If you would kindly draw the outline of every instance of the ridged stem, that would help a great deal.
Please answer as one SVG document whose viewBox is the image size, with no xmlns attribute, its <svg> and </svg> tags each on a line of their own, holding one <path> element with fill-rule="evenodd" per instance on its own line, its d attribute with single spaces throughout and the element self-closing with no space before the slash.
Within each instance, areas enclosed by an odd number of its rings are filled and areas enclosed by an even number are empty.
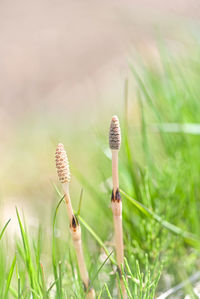
<svg viewBox="0 0 200 299">
<path fill-rule="evenodd" d="M 85 263 L 83 254 L 82 245 L 81 234 L 81 230 L 80 226 L 74 216 L 71 226 L 71 232 L 75 250 L 76 252 L 78 263 L 80 273 L 82 281 L 83 281 L 85 288 L 88 288 L 89 284 L 89 278 Z"/>
<path fill-rule="evenodd" d="M 124 264 L 124 253 L 123 238 L 122 217 L 122 201 L 120 195 L 119 188 L 118 167 L 118 150 L 112 149 L 112 178 L 113 182 L 112 205 L 113 219 L 114 223 L 115 237 L 115 241 L 116 253 L 117 263 L 120 275 L 121 276 L 122 274 L 121 268 Z M 123 279 L 120 277 L 120 281 L 123 297 L 123 299 L 127 299 L 127 295 Z"/>
<path fill-rule="evenodd" d="M 89 282 L 90 283 L 88 274 L 84 258 L 82 246 L 81 231 L 80 225 L 79 224 L 75 216 L 74 216 L 72 220 L 71 228 L 71 232 L 74 246 L 76 253 L 81 278 L 83 282 L 85 290 L 87 290 L 89 286 Z M 91 288 L 87 294 L 86 297 L 88 299 L 94 299 L 95 297 L 95 292 L 93 288 Z"/>
<path fill-rule="evenodd" d="M 124 254 L 123 239 L 122 220 L 122 215 L 121 213 L 122 209 L 122 205 L 121 201 L 119 202 L 112 202 L 112 207 L 114 224 L 115 234 L 116 255 L 118 266 L 121 272 L 121 265 L 125 264 L 124 263 Z"/>
<path fill-rule="evenodd" d="M 74 216 L 73 210 L 70 197 L 69 188 L 69 183 L 63 183 L 62 186 L 65 193 L 65 200 L 67 208 L 68 216 L 70 225 L 71 225 L 73 216 Z"/>
<path fill-rule="evenodd" d="M 112 202 L 112 207 L 114 224 L 115 236 L 116 256 L 118 268 L 121 276 L 121 269 L 124 265 L 124 253 L 123 238 L 122 219 L 122 203 L 120 200 L 119 202 L 115 201 L 116 202 Z M 127 298 L 125 286 L 122 277 L 120 277 L 120 281 L 123 297 L 123 299 Z"/>
</svg>

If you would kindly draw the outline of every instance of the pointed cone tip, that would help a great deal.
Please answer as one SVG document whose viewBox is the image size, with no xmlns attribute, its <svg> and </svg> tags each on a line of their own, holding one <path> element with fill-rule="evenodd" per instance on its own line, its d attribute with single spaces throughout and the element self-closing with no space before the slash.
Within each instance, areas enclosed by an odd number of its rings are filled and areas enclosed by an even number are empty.
<svg viewBox="0 0 200 299">
<path fill-rule="evenodd" d="M 113 123 L 114 122 L 119 121 L 118 116 L 117 115 L 113 115 L 112 118 Z"/>
</svg>

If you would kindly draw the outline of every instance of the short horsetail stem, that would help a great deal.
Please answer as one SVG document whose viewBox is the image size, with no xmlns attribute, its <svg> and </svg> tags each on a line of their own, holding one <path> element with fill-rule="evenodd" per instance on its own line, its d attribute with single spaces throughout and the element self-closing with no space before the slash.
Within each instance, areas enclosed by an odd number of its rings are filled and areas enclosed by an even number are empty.
<svg viewBox="0 0 200 299">
<path fill-rule="evenodd" d="M 113 187 L 111 201 L 112 205 L 112 209 L 114 222 L 115 238 L 116 255 L 118 267 L 121 275 L 121 268 L 124 264 L 124 255 L 123 240 L 122 217 L 122 202 L 119 190 L 118 166 L 118 153 L 120 149 L 121 141 L 121 134 L 119 120 L 117 116 L 113 116 L 111 122 L 110 127 L 109 138 L 109 142 L 110 148 L 112 152 L 112 173 Z M 122 277 L 120 281 L 121 283 L 122 292 L 123 296 L 123 299 L 127 298 L 125 286 Z"/>
<path fill-rule="evenodd" d="M 83 254 L 81 234 L 81 228 L 75 215 L 74 215 L 70 197 L 69 189 L 70 177 L 70 173 L 69 164 L 66 152 L 64 148 L 63 144 L 59 143 L 57 147 L 55 156 L 57 172 L 58 173 L 58 177 L 63 187 L 63 189 L 65 193 L 65 199 L 67 207 L 68 214 L 70 225 L 70 229 L 77 258 L 80 273 L 84 286 L 85 290 L 87 291 L 89 287 L 89 283 L 90 283 L 88 274 Z M 95 297 L 95 292 L 93 288 L 91 288 L 87 293 L 86 298 L 89 299 L 94 299 Z"/>
</svg>

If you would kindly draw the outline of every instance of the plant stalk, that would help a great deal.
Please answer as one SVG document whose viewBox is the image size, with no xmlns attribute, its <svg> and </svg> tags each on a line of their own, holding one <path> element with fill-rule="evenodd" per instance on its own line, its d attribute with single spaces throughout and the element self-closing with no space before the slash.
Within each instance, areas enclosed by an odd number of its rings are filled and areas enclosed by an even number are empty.
<svg viewBox="0 0 200 299">
<path fill-rule="evenodd" d="M 85 290 L 87 290 L 89 287 L 90 282 L 86 266 L 84 259 L 83 251 L 82 247 L 81 230 L 80 224 L 79 224 L 77 219 L 74 215 L 72 219 L 71 228 L 70 226 L 73 241 L 76 254 L 78 262 L 79 269 L 81 278 L 83 282 Z M 86 296 L 87 299 L 91 299 L 95 298 L 95 293 L 93 288 L 91 288 L 88 292 Z"/>
<path fill-rule="evenodd" d="M 124 299 L 128 298 L 127 297 L 126 290 L 122 276 L 122 272 L 121 270 L 124 265 L 124 253 L 123 238 L 122 217 L 122 202 L 119 190 L 118 166 L 118 150 L 112 150 L 112 170 L 113 188 L 111 201 L 113 216 L 114 226 L 115 236 L 116 256 L 119 274 L 120 274 L 120 281 L 123 298 Z"/>
<path fill-rule="evenodd" d="M 63 183 L 62 186 L 65 193 L 65 200 L 67 208 L 68 215 L 70 224 L 71 226 L 73 215 L 74 215 L 72 206 L 70 197 L 69 188 L 69 183 Z"/>
<path fill-rule="evenodd" d="M 112 150 L 112 173 L 113 187 L 113 191 L 115 195 L 116 192 L 118 188 L 119 190 L 119 185 L 118 170 L 118 150 Z"/>
<path fill-rule="evenodd" d="M 70 171 L 68 159 L 66 152 L 65 152 L 63 144 L 59 143 L 57 147 L 56 152 L 55 158 L 57 171 L 59 179 L 62 185 L 63 189 L 65 193 L 65 200 L 67 208 L 68 216 L 70 225 L 70 229 L 72 236 L 73 241 L 78 263 L 81 279 L 82 279 L 86 293 L 86 298 L 89 299 L 94 299 L 95 297 L 95 292 L 93 288 L 91 288 L 88 292 L 89 284 L 90 284 L 89 277 L 84 259 L 83 251 L 82 248 L 81 229 L 77 219 L 75 215 L 74 214 L 71 202 L 69 190 L 69 183 L 71 179 L 70 175 Z"/>
</svg>

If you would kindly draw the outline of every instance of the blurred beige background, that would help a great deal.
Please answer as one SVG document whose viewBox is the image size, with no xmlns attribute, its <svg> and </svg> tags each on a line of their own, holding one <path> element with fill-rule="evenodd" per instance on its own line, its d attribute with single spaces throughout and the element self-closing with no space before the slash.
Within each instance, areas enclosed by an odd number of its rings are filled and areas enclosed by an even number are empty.
<svg viewBox="0 0 200 299">
<path fill-rule="evenodd" d="M 200 10 L 200 2 L 196 0 L 141 0 L 100 1 L 38 0 L 0 0 L 0 134 L 1 138 L 0 155 L 0 198 L 1 210 L 6 220 L 11 215 L 15 204 L 22 204 L 23 208 L 32 201 L 35 205 L 37 214 L 37 207 L 36 203 L 45 205 L 45 200 L 50 198 L 54 201 L 52 188 L 49 182 L 57 180 L 53 158 L 56 143 L 61 141 L 67 144 L 73 163 L 78 166 L 77 155 L 83 167 L 86 163 L 84 154 L 79 145 L 74 152 L 75 145 L 85 144 L 84 151 L 91 150 L 91 145 L 85 142 L 83 137 L 84 127 L 88 128 L 91 123 L 95 123 L 100 115 L 104 115 L 103 125 L 107 125 L 109 116 L 121 110 L 124 80 L 128 73 L 128 58 L 133 59 L 135 49 L 145 52 L 154 51 L 154 45 L 155 35 L 161 33 L 162 38 L 173 40 L 179 39 L 185 33 L 187 28 L 199 22 Z M 75 137 L 79 133 L 80 137 Z"/>
<path fill-rule="evenodd" d="M 200 2 L 196 0 L 171 0 L 167 1 L 159 0 L 141 0 L 101 1 L 37 0 L 31 1 L 15 0 L 1 0 L 0 5 L 0 79 L 1 121 L 6 117 L 10 121 L 17 116 L 26 113 L 33 112 L 33 109 L 46 109 L 50 112 L 60 108 L 59 105 L 66 107 L 69 102 L 67 109 L 71 110 L 78 105 L 85 107 L 89 100 L 89 105 L 100 99 L 99 93 L 102 89 L 117 88 L 113 76 L 124 76 L 123 70 L 127 68 L 126 54 L 131 54 L 132 48 L 145 39 L 149 41 L 153 35 L 156 26 L 168 37 L 172 37 L 188 22 L 198 20 L 200 15 Z"/>
</svg>

